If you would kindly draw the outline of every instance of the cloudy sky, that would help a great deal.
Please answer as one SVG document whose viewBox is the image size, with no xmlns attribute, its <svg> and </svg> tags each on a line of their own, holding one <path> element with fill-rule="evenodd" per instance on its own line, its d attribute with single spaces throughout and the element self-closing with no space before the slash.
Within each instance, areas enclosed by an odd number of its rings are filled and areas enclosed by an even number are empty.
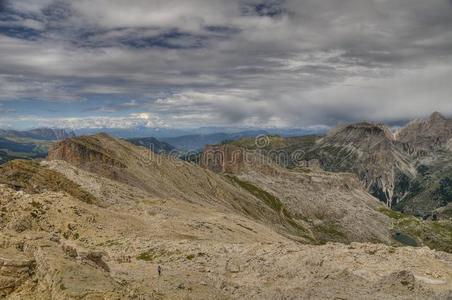
<svg viewBox="0 0 452 300">
<path fill-rule="evenodd" d="M 299 127 L 317 125 L 329 125 L 360 120 L 383 121 L 396 124 L 437 111 L 452 116 L 452 0 L 133 0 L 0 0 L 0 127 L 56 126 L 61 127 L 144 127 L 257 126 Z"/>
</svg>

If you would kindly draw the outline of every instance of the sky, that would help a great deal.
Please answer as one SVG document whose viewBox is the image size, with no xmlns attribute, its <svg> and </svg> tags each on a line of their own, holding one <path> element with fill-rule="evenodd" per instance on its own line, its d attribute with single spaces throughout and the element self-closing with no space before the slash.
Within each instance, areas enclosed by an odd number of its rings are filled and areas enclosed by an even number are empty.
<svg viewBox="0 0 452 300">
<path fill-rule="evenodd" d="M 439 111 L 452 116 L 452 0 L 124 0 L 0 0 L 0 127 L 25 128 L 33 127 L 100 128 L 158 127 L 191 128 L 207 126 L 282 127 L 332 126 L 336 124 L 367 120 L 395 125 Z"/>
</svg>

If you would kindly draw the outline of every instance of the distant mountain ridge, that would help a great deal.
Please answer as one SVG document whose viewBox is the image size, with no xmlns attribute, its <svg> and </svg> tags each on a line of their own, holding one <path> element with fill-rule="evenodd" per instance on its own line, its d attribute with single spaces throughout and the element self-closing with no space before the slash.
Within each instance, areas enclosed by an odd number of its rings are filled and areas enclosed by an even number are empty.
<svg viewBox="0 0 452 300">
<path fill-rule="evenodd" d="M 51 141 L 62 140 L 66 138 L 73 137 L 76 135 L 73 131 L 68 131 L 64 129 L 40 128 L 35 129 L 24 131 L 10 130 L 6 130 L 0 129 L 0 136 L 10 138 L 26 138 L 40 140 Z"/>
<path fill-rule="evenodd" d="M 426 119 L 414 120 L 394 133 L 389 127 L 381 123 L 362 122 L 348 125 L 340 125 L 330 131 L 327 135 L 322 137 L 286 138 L 268 137 L 269 144 L 259 151 L 282 153 L 286 155 L 285 166 L 292 168 L 300 164 L 307 164 L 311 161 L 318 161 L 323 169 L 333 172 L 350 172 L 356 174 L 363 185 L 370 193 L 392 207 L 414 215 L 425 216 L 435 214 L 437 209 L 445 216 L 452 215 L 452 190 L 450 186 L 452 182 L 452 120 L 436 112 Z M 246 138 L 231 144 L 244 146 L 249 149 L 257 148 L 254 142 Z M 304 154 L 294 160 L 293 154 L 300 151 Z"/>
<path fill-rule="evenodd" d="M 8 161 L 20 158 L 24 159 L 35 158 L 42 158 L 46 157 L 48 148 L 53 142 L 76 136 L 73 132 L 62 129 L 38 128 L 40 129 L 35 129 L 26 131 L 8 130 L 4 130 L 0 129 L 0 164 L 4 163 Z"/>
<path fill-rule="evenodd" d="M 127 141 L 137 146 L 145 147 L 146 148 L 156 153 L 169 153 L 175 150 L 175 147 L 169 144 L 152 137 L 147 137 L 149 138 L 137 138 L 127 139 Z"/>
<path fill-rule="evenodd" d="M 236 127 L 211 127 L 189 128 L 180 129 L 176 128 L 157 128 L 142 127 L 122 128 L 86 128 L 74 129 L 74 131 L 77 136 L 86 135 L 92 135 L 103 132 L 115 137 L 127 139 L 134 138 L 140 138 L 153 137 L 158 139 L 177 138 L 185 136 L 205 136 L 217 134 L 221 134 L 236 135 L 242 132 L 263 131 L 269 134 L 275 134 L 283 136 L 297 136 L 312 135 L 325 134 L 329 128 L 325 126 L 311 126 L 313 127 L 299 128 L 284 128 Z"/>
<path fill-rule="evenodd" d="M 257 131 L 248 131 L 230 134 L 226 133 L 218 133 L 203 135 L 190 135 L 171 138 L 161 138 L 161 140 L 168 143 L 172 145 L 176 148 L 180 150 L 191 151 L 199 151 L 203 149 L 205 145 L 212 144 L 217 144 L 223 141 L 228 140 L 235 140 L 239 139 L 243 137 L 253 137 L 262 134 L 269 134 L 265 131 L 259 130 Z"/>
</svg>

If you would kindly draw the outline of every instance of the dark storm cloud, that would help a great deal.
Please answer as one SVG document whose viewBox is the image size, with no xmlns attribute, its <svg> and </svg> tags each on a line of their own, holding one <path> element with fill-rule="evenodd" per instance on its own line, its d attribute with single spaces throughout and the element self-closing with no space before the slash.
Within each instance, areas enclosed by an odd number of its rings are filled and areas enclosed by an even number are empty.
<svg viewBox="0 0 452 300">
<path fill-rule="evenodd" d="M 319 124 L 333 125 L 338 122 L 366 119 L 395 122 L 425 115 L 435 110 L 452 115 L 452 108 L 449 104 L 452 88 L 448 81 L 452 74 L 452 4 L 450 0 L 217 0 L 138 0 L 133 2 L 118 0 L 17 0 L 0 3 L 0 53 L 0 100 L 35 99 L 57 101 L 88 101 L 92 104 L 84 109 L 98 116 L 113 113 L 142 110 L 147 123 L 152 116 L 168 125 L 185 126 L 225 124 L 296 126 Z M 118 99 L 107 106 L 104 101 L 113 95 Z"/>
<path fill-rule="evenodd" d="M 0 0 L 0 13 L 2 13 L 6 11 L 7 7 L 6 4 L 7 6 L 7 1 L 5 0 Z"/>
</svg>

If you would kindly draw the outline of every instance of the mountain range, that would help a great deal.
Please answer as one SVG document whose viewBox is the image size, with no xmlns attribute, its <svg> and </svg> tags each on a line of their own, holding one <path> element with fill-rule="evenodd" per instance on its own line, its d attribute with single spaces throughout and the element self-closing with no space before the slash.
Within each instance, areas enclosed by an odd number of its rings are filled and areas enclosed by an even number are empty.
<svg viewBox="0 0 452 300">
<path fill-rule="evenodd" d="M 263 130 L 255 130 L 251 131 L 244 131 L 233 133 L 224 133 L 224 132 L 208 134 L 189 135 L 170 138 L 161 138 L 160 140 L 170 144 L 176 148 L 182 151 L 201 151 L 206 145 L 211 144 L 217 144 L 227 140 L 236 140 L 240 139 L 244 137 L 255 137 L 259 135 L 268 135 L 269 133 Z"/>
<path fill-rule="evenodd" d="M 283 136 L 299 136 L 315 134 L 324 134 L 329 129 L 325 126 L 316 126 L 301 128 L 282 128 L 272 127 L 268 128 L 246 127 L 220 127 L 205 127 L 180 129 L 176 128 L 158 127 L 153 128 L 147 127 L 117 128 L 86 128 L 74 129 L 73 131 L 77 136 L 86 135 L 93 135 L 101 132 L 106 133 L 115 137 L 127 139 L 132 138 L 143 138 L 152 137 L 160 139 L 175 138 L 190 136 L 205 136 L 214 135 L 220 133 L 227 135 L 238 135 L 242 132 L 264 132 L 268 134 L 275 134 Z"/>
<path fill-rule="evenodd" d="M 26 131 L 8 130 L 0 129 L 0 136 L 7 138 L 16 139 L 22 138 L 35 140 L 52 141 L 61 140 L 66 138 L 75 136 L 74 132 L 63 129 L 41 128 L 37 128 L 39 129 L 34 129 Z"/>
<path fill-rule="evenodd" d="M 427 217 L 439 213 L 447 216 L 451 214 L 452 194 L 450 190 L 450 184 L 452 180 L 451 164 L 452 160 L 452 120 L 445 117 L 438 113 L 433 113 L 429 118 L 412 121 L 406 126 L 394 132 L 385 124 L 365 122 L 337 126 L 324 136 L 311 136 L 286 138 L 277 136 L 268 136 L 265 144 L 257 148 L 255 139 L 247 138 L 236 141 L 232 141 L 228 144 L 244 147 L 249 150 L 258 150 L 262 153 L 281 159 L 281 153 L 286 159 L 277 163 L 290 168 L 316 161 L 322 169 L 332 172 L 349 172 L 357 175 L 360 181 L 367 191 L 391 207 L 406 213 L 422 217 Z"/>
<path fill-rule="evenodd" d="M 412 180 L 427 177 L 433 182 L 445 172 L 440 163 L 448 156 L 449 139 L 441 133 L 447 126 L 434 129 L 438 115 L 414 122 L 395 135 L 382 124 L 362 123 L 338 127 L 325 136 L 286 137 L 276 136 L 245 137 L 205 147 L 198 163 L 192 163 L 149 149 L 155 139 L 122 140 L 103 133 L 90 136 L 69 137 L 51 144 L 45 160 L 13 160 L 0 165 L 0 297 L 14 299 L 314 299 L 449 299 L 452 295 L 452 220 L 445 214 L 425 220 L 390 209 L 387 198 L 379 199 L 370 194 L 380 187 L 385 197 L 400 195 L 395 187 L 392 191 L 388 188 L 401 174 L 410 175 L 407 185 L 412 186 Z M 429 144 L 431 133 L 425 134 L 418 128 L 427 128 L 437 134 L 435 145 Z M 410 136 L 413 129 L 425 137 L 406 138 L 402 143 L 397 135 Z M 449 186 L 443 177 L 441 192 L 447 194 Z M 394 207 L 407 201 L 406 196 L 390 204 Z M 436 167 L 419 168 L 418 161 L 426 166 L 426 159 Z M 423 197 L 409 203 L 417 207 Z M 352 162 L 344 164 L 344 155 Z"/>
<path fill-rule="evenodd" d="M 418 215 L 424 215 L 440 207 L 448 205 L 452 200 L 452 194 L 441 192 L 441 183 L 445 183 L 452 178 L 449 167 L 452 156 L 450 145 L 452 138 L 452 120 L 445 117 L 438 113 L 434 113 L 428 119 L 415 120 L 393 134 L 388 127 L 382 124 L 360 123 L 337 128 L 321 139 L 312 148 L 307 151 L 307 157 L 319 159 L 322 166 L 328 171 L 344 171 L 356 173 L 369 192 L 389 205 L 404 211 Z"/>
</svg>

